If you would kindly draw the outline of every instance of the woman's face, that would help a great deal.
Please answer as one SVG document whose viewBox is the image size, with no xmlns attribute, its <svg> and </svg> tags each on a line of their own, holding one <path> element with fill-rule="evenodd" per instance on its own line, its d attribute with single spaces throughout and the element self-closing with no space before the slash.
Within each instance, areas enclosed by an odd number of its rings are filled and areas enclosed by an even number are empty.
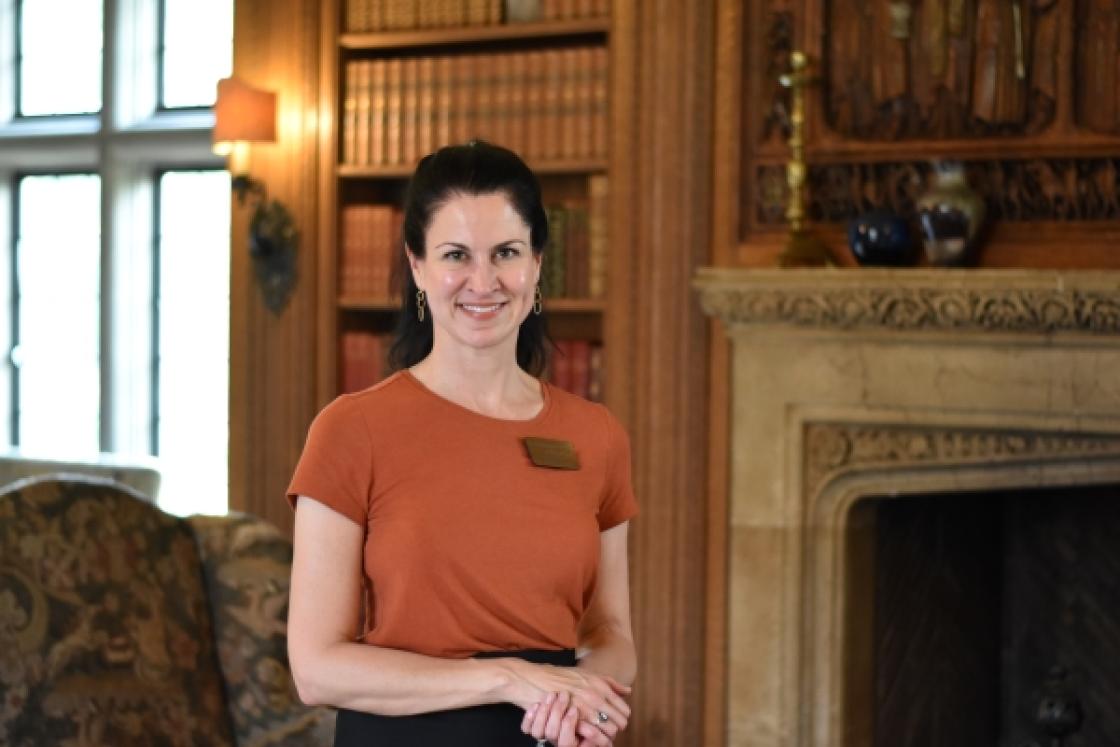
<svg viewBox="0 0 1120 747">
<path fill-rule="evenodd" d="M 426 292 L 427 310 L 433 319 L 435 343 L 448 342 L 478 349 L 494 347 L 506 343 L 515 346 L 520 324 L 531 311 L 540 271 L 540 260 L 530 248 L 530 229 L 503 193 L 480 195 L 455 195 L 434 212 L 427 231 L 425 256 L 422 260 L 409 253 L 411 268 L 417 287 Z"/>
</svg>

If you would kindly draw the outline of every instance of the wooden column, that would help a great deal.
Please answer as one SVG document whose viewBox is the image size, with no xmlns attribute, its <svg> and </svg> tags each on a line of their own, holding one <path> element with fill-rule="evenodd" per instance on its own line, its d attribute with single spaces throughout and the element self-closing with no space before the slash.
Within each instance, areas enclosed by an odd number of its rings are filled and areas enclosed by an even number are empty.
<svg viewBox="0 0 1120 747">
<path fill-rule="evenodd" d="M 708 350 L 707 326 L 689 282 L 695 267 L 709 263 L 714 0 L 683 3 L 673 0 L 615 1 L 612 29 L 611 262 L 607 319 L 608 403 L 629 428 L 633 447 L 635 487 L 642 511 L 631 533 L 634 619 L 640 669 L 634 693 L 634 718 L 624 743 L 646 747 L 702 744 L 704 709 L 704 645 Z"/>
<path fill-rule="evenodd" d="M 301 450 L 308 425 L 318 409 L 315 394 L 316 351 L 317 221 L 319 118 L 320 5 L 312 0 L 237 0 L 235 14 L 235 73 L 254 85 L 278 92 L 278 132 L 276 144 L 253 146 L 249 173 L 266 184 L 270 196 L 283 202 L 292 211 L 299 234 L 297 289 L 285 309 L 277 316 L 266 308 L 249 259 L 246 230 L 249 210 L 233 203 L 231 302 L 230 509 L 258 514 L 290 532 L 292 515 L 283 502 L 284 491 Z"/>
</svg>

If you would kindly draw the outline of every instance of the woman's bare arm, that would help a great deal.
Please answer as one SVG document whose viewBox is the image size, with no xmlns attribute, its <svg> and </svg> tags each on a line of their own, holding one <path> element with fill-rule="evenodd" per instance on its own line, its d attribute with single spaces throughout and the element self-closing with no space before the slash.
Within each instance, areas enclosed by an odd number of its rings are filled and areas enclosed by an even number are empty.
<svg viewBox="0 0 1120 747">
<path fill-rule="evenodd" d="M 598 581 L 588 609 L 580 623 L 578 656 L 580 668 L 611 678 L 624 685 L 632 685 L 636 675 L 636 654 L 631 625 L 627 547 L 629 522 L 624 522 L 601 533 L 601 545 Z"/>
</svg>

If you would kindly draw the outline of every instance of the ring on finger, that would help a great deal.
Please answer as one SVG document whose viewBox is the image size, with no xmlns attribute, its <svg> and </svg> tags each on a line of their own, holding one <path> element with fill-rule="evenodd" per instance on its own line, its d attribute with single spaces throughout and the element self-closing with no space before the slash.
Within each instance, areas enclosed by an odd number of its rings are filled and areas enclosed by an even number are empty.
<svg viewBox="0 0 1120 747">
<path fill-rule="evenodd" d="M 599 724 L 605 723 L 609 720 L 609 716 L 605 711 L 599 710 L 596 714 L 596 719 Z"/>
</svg>

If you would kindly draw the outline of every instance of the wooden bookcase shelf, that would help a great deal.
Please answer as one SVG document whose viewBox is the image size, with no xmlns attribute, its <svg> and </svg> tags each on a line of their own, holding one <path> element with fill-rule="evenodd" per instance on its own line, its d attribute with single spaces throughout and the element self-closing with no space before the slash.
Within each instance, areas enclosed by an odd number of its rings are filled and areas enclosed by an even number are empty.
<svg viewBox="0 0 1120 747">
<path fill-rule="evenodd" d="M 594 18 L 562 21 L 511 23 L 501 25 L 407 31 L 402 31 L 342 34 L 338 44 L 344 50 L 388 50 L 421 47 L 450 46 L 480 43 L 510 41 L 520 41 L 528 39 L 558 39 L 591 35 L 604 35 L 609 33 L 610 23 L 609 19 Z"/>
</svg>

